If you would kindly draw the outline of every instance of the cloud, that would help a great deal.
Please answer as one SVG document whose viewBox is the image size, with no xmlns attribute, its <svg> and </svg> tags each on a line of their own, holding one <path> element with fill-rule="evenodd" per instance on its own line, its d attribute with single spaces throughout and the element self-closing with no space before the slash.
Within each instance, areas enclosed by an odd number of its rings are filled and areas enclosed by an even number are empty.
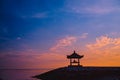
<svg viewBox="0 0 120 80">
<path fill-rule="evenodd" d="M 88 35 L 88 33 L 83 33 L 80 36 L 68 36 L 58 40 L 56 44 L 50 48 L 51 51 L 56 51 L 56 50 L 59 50 L 60 51 L 62 49 L 62 50 L 67 50 L 67 48 L 69 49 L 71 49 L 71 48 L 74 49 L 74 48 L 77 48 L 75 46 L 77 42 L 79 42 L 81 39 L 84 39 L 87 38 Z M 66 48 L 66 47 L 68 47 Z"/>
<path fill-rule="evenodd" d="M 109 38 L 106 36 L 102 36 L 98 38 L 96 38 L 96 43 L 87 45 L 87 47 L 91 49 L 92 48 L 101 48 L 107 45 L 111 44 L 111 38 Z"/>
<path fill-rule="evenodd" d="M 38 13 L 36 14 L 35 14 L 31 17 L 34 18 L 44 18 L 48 17 L 47 13 Z"/>
<path fill-rule="evenodd" d="M 73 36 L 68 36 L 64 38 L 59 40 L 58 41 L 55 46 L 53 46 L 50 50 L 54 51 L 55 50 L 65 47 L 70 46 L 74 43 L 76 42 L 77 38 Z"/>
<path fill-rule="evenodd" d="M 115 38 L 106 36 L 107 35 L 103 36 L 105 35 L 98 37 L 97 37 L 95 41 L 95 42 L 87 44 L 86 45 L 86 52 L 85 50 L 86 54 L 87 54 L 85 59 L 86 59 L 85 65 L 104 66 L 118 66 L 120 65 L 119 61 L 120 63 L 120 53 L 119 55 L 120 51 L 120 38 L 118 37 Z"/>
<path fill-rule="evenodd" d="M 79 8 L 72 8 L 72 9 L 74 12 L 80 14 L 78 13 L 83 14 L 96 14 L 101 15 L 109 13 L 114 11 L 114 8 L 102 8 L 98 6 L 94 5 L 94 6 Z"/>
<path fill-rule="evenodd" d="M 22 16 L 22 18 L 36 18 L 40 19 L 43 18 L 47 18 L 48 17 L 48 13 L 44 12 L 40 12 L 42 13 L 36 13 L 32 15 L 26 16 Z"/>
<path fill-rule="evenodd" d="M 86 47 L 93 52 L 96 53 L 104 55 L 119 55 L 120 51 L 119 48 L 120 50 L 120 38 L 111 38 L 107 36 L 101 36 L 97 38 L 96 39 L 95 43 L 87 44 Z"/>
<path fill-rule="evenodd" d="M 118 1 L 116 0 L 101 0 L 97 1 L 95 0 L 91 0 L 91 2 L 88 1 L 90 0 L 81 0 L 79 1 L 77 0 L 73 2 L 72 0 L 70 1 L 65 2 L 67 3 L 66 7 L 66 11 L 68 12 L 80 14 L 85 14 L 89 15 L 87 14 L 94 15 L 102 15 L 118 11 L 120 12 L 119 6 L 120 7 L 118 4 Z"/>
<path fill-rule="evenodd" d="M 114 10 L 116 9 L 112 8 L 108 7 L 110 8 L 102 8 L 98 6 L 95 5 L 90 7 L 85 7 L 83 11 L 83 13 L 96 14 L 102 14 L 100 15 L 105 14 L 115 11 Z"/>
<path fill-rule="evenodd" d="M 82 39 L 83 39 L 87 38 L 88 34 L 89 33 L 84 33 L 79 37 Z"/>
</svg>

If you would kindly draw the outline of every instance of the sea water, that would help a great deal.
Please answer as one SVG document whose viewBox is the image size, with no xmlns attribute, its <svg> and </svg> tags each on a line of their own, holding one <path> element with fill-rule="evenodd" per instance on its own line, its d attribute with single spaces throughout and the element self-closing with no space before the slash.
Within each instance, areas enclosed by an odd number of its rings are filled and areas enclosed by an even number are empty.
<svg viewBox="0 0 120 80">
<path fill-rule="evenodd" d="M 31 77 L 45 72 L 46 72 L 50 70 L 51 69 L 1 69 L 0 72 L 0 80 L 39 80 Z"/>
</svg>

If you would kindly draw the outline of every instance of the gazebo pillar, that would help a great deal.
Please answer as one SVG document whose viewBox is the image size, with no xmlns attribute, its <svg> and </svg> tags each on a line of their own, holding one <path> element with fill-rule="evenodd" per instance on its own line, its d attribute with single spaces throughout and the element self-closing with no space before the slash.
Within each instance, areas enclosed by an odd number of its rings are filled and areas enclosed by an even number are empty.
<svg viewBox="0 0 120 80">
<path fill-rule="evenodd" d="M 72 66 L 72 59 L 70 57 L 70 66 Z"/>
<path fill-rule="evenodd" d="M 80 61 L 78 57 L 78 67 L 80 65 Z"/>
</svg>

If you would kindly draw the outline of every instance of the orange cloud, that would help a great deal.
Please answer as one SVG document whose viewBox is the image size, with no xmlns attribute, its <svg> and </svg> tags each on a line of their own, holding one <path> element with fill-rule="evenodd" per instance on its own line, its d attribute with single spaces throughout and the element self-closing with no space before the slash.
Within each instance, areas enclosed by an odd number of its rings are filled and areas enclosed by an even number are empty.
<svg viewBox="0 0 120 80">
<path fill-rule="evenodd" d="M 119 55 L 120 51 L 120 38 L 111 38 L 107 36 L 102 36 L 97 38 L 96 37 L 96 42 L 94 43 L 87 44 L 86 46 L 88 50 L 88 52 L 91 54 L 88 54 L 89 58 L 92 57 L 90 58 L 94 58 L 95 61 L 93 61 L 95 65 L 99 65 L 104 66 L 102 65 L 107 66 L 120 66 L 120 62 L 119 64 L 120 60 L 120 53 Z M 101 63 L 98 63 L 99 62 Z"/>
<path fill-rule="evenodd" d="M 96 42 L 94 43 L 88 44 L 85 46 L 89 49 L 94 49 L 92 50 L 97 49 L 106 49 L 111 50 L 116 49 L 120 49 L 120 38 L 111 38 L 107 36 L 102 36 L 98 38 L 96 38 Z"/>
<path fill-rule="evenodd" d="M 92 49 L 101 48 L 110 44 L 111 44 L 112 40 L 112 39 L 106 36 L 102 36 L 98 38 L 96 38 L 96 42 L 91 44 L 85 45 L 90 49 Z"/>
</svg>

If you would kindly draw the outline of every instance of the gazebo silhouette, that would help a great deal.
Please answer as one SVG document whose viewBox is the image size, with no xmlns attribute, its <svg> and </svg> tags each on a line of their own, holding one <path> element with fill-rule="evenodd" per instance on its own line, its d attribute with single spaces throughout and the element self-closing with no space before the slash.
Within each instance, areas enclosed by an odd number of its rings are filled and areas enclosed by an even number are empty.
<svg viewBox="0 0 120 80">
<path fill-rule="evenodd" d="M 71 55 L 67 55 L 67 58 L 70 59 L 70 65 L 68 66 L 83 66 L 81 65 L 80 64 L 80 60 L 83 56 L 84 58 L 84 55 L 80 55 L 78 54 L 74 51 Z"/>
</svg>

